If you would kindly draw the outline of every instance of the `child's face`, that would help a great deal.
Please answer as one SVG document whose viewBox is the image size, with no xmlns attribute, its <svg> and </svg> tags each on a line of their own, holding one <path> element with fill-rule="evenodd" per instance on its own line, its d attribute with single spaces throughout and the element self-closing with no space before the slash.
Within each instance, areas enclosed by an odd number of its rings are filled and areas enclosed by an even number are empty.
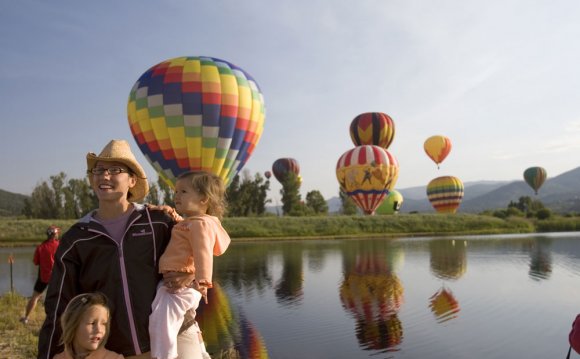
<svg viewBox="0 0 580 359">
<path fill-rule="evenodd" d="M 109 317 L 109 313 L 107 309 L 101 305 L 91 305 L 83 314 L 79 323 L 79 325 L 76 331 L 73 346 L 76 353 L 81 353 L 98 349 L 106 335 L 106 328 Z"/>
<path fill-rule="evenodd" d="M 189 179 L 180 179 L 176 181 L 175 192 L 175 205 L 178 212 L 186 216 L 190 216 L 204 214 L 207 212 L 207 197 L 203 196 L 192 188 Z"/>
</svg>

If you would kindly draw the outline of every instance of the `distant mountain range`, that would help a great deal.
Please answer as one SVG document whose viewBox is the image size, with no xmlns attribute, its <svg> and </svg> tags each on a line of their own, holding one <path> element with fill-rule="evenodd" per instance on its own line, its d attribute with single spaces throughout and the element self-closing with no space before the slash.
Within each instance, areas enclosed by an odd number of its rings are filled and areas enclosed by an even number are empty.
<svg viewBox="0 0 580 359">
<path fill-rule="evenodd" d="M 531 188 L 523 180 L 511 181 L 477 181 L 464 183 L 465 194 L 458 212 L 479 213 L 485 210 L 504 209 L 512 201 L 516 202 L 520 197 L 527 196 L 539 200 L 547 207 L 556 212 L 580 212 L 580 167 L 547 179 L 536 196 Z M 402 213 L 417 212 L 435 212 L 426 196 L 426 186 L 397 189 L 403 196 L 403 203 L 401 209 Z M 24 206 L 24 201 L 28 196 L 9 192 L 0 189 L 0 216 L 20 215 Z M 340 211 L 341 203 L 339 197 L 333 197 L 327 200 L 329 212 L 334 213 Z M 282 213 L 281 206 L 268 206 L 267 211 L 271 213 Z"/>
<path fill-rule="evenodd" d="M 24 207 L 24 200 L 29 197 L 24 195 L 10 192 L 6 191 L 0 189 L 0 216 L 11 216 L 20 215 Z"/>
</svg>

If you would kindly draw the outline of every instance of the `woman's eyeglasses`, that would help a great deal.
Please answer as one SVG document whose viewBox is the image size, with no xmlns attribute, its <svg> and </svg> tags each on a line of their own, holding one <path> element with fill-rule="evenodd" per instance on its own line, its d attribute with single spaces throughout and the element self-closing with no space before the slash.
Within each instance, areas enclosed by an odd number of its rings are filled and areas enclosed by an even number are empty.
<svg viewBox="0 0 580 359">
<path fill-rule="evenodd" d="M 130 171 L 129 170 L 122 167 L 114 166 L 107 168 L 101 167 L 97 167 L 93 168 L 87 172 L 94 174 L 95 175 L 102 175 L 106 172 L 110 175 L 117 175 L 121 173 L 130 173 Z"/>
</svg>

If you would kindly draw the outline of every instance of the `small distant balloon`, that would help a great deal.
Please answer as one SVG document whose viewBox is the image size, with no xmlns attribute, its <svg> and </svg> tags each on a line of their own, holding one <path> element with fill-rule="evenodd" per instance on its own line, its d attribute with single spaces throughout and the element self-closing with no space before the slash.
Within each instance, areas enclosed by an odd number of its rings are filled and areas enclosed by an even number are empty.
<svg viewBox="0 0 580 359">
<path fill-rule="evenodd" d="M 351 123 L 350 128 L 350 136 L 355 146 L 366 145 L 376 145 L 385 149 L 388 149 L 394 138 L 395 132 L 395 126 L 391 117 L 385 113 L 379 112 L 369 112 L 367 113 L 363 113 L 355 117 Z"/>
<path fill-rule="evenodd" d="M 439 169 L 439 166 L 449 154 L 452 148 L 451 140 L 445 136 L 440 135 L 436 135 L 428 138 L 424 143 L 424 149 L 427 155 L 436 163 Z"/>
<path fill-rule="evenodd" d="M 381 203 L 389 191 L 393 189 L 398 178 L 399 170 L 399 165 L 395 157 L 385 149 L 381 147 L 373 145 L 362 145 L 354 148 L 344 153 L 337 162 L 336 171 L 337 178 L 341 188 L 356 204 L 360 208 L 367 214 L 374 214 L 375 210 Z"/>
<path fill-rule="evenodd" d="M 464 193 L 464 186 L 462 182 L 459 178 L 452 176 L 441 176 L 430 181 L 427 187 L 427 195 L 430 202 L 436 211 L 440 213 L 455 213 L 461 203 Z"/>
<path fill-rule="evenodd" d="M 266 171 L 265 170 L 264 175 L 266 178 L 266 179 L 270 179 L 272 175 L 271 171 Z"/>
<path fill-rule="evenodd" d="M 279 158 L 273 163 L 272 170 L 275 178 L 281 183 L 285 181 L 289 173 L 295 174 L 300 183 L 301 179 L 299 175 L 300 171 L 300 167 L 297 160 L 293 158 Z"/>
<path fill-rule="evenodd" d="M 541 167 L 530 167 L 525 170 L 523 175 L 526 183 L 534 190 L 536 195 L 538 194 L 538 191 L 545 181 L 547 177 L 547 173 L 545 169 Z"/>
</svg>

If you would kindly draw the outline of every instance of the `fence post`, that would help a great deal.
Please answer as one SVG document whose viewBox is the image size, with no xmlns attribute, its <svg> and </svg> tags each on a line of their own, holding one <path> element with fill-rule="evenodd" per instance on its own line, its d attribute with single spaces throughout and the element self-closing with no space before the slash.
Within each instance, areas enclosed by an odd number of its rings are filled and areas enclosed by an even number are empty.
<svg viewBox="0 0 580 359">
<path fill-rule="evenodd" d="M 10 290 L 12 294 L 14 293 L 13 276 L 13 268 L 14 258 L 13 254 L 10 254 L 8 257 L 8 262 L 10 265 Z"/>
</svg>

